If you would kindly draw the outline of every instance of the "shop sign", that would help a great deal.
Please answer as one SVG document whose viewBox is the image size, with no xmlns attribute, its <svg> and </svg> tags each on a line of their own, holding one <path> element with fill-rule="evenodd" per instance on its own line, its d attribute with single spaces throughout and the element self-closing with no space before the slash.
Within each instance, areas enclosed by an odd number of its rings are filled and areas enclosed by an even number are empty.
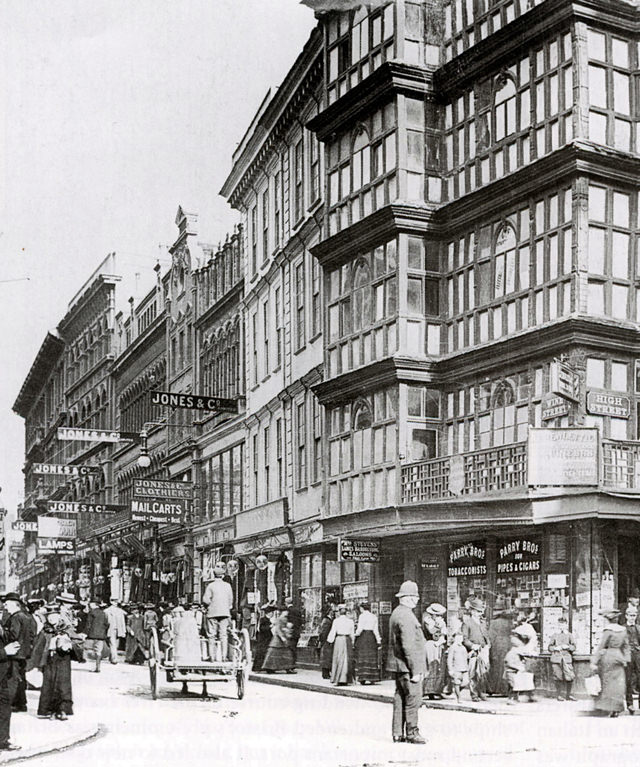
<svg viewBox="0 0 640 767">
<path fill-rule="evenodd" d="M 12 522 L 12 530 L 26 532 L 37 532 L 38 528 L 38 524 L 37 521 L 16 520 Z"/>
<path fill-rule="evenodd" d="M 342 588 L 343 596 L 343 601 L 354 600 L 364 600 L 368 599 L 368 582 L 360 582 L 358 583 L 344 584 Z"/>
<path fill-rule="evenodd" d="M 389 601 L 379 601 L 379 615 L 387 615 L 391 614 L 392 610 L 392 603 Z"/>
<path fill-rule="evenodd" d="M 609 416 L 628 419 L 630 416 L 630 400 L 628 396 L 613 394 L 609 394 L 601 392 L 589 391 L 587 394 L 587 410 L 590 414 Z"/>
<path fill-rule="evenodd" d="M 191 499 L 193 496 L 193 484 L 189 482 L 166 480 L 144 479 L 134 479 L 133 490 L 133 496 L 136 498 L 162 498 L 169 502 L 175 499 Z"/>
<path fill-rule="evenodd" d="M 486 575 L 487 571 L 486 560 L 486 550 L 484 542 L 466 542 L 459 544 L 454 544 L 449 547 L 448 564 L 447 576 L 451 578 L 467 576 L 479 576 Z"/>
<path fill-rule="evenodd" d="M 58 440 L 71 441 L 102 442 L 116 443 L 121 441 L 121 434 L 117 431 L 95 430 L 91 429 L 64 427 L 58 427 L 57 432 L 57 436 Z"/>
<path fill-rule="evenodd" d="M 341 538 L 338 542 L 338 561 L 348 561 L 366 563 L 375 563 L 380 561 L 380 542 L 377 540 L 360 540 Z"/>
<path fill-rule="evenodd" d="M 56 553 L 73 554 L 75 550 L 75 541 L 70 539 L 66 539 L 46 537 L 40 537 L 37 539 L 38 549 L 38 554 L 49 554 Z"/>
<path fill-rule="evenodd" d="M 49 512 L 64 513 L 102 513 L 109 514 L 124 510 L 127 508 L 123 505 L 105 504 L 99 504 L 80 501 L 69 502 L 71 501 L 47 501 L 47 508 Z"/>
<path fill-rule="evenodd" d="M 77 535 L 77 522 L 76 518 L 68 519 L 53 517 L 40 516 L 37 521 L 37 530 L 39 538 L 56 538 L 75 539 Z"/>
<path fill-rule="evenodd" d="M 568 415 L 570 411 L 570 405 L 568 401 L 562 397 L 548 394 L 543 398 L 541 412 L 541 419 L 544 421 Z"/>
<path fill-rule="evenodd" d="M 81 465 L 51 464 L 34 463 L 31 470 L 35 474 L 40 474 L 60 476 L 68 476 L 73 477 L 86 476 L 98 470 L 96 467 Z"/>
<path fill-rule="evenodd" d="M 498 575 L 513 573 L 526 573 L 539 572 L 541 567 L 541 546 L 539 540 L 522 537 L 507 540 L 498 544 L 496 565 Z"/>
<path fill-rule="evenodd" d="M 426 571 L 438 570 L 440 566 L 440 563 L 438 559 L 432 559 L 428 560 L 421 560 L 421 570 Z"/>
<path fill-rule="evenodd" d="M 577 428 L 536 428 L 530 427 L 528 439 L 528 486 L 593 486 L 598 484 L 598 429 L 589 427 Z"/>
<path fill-rule="evenodd" d="M 187 409 L 194 409 L 215 412 L 223 412 L 238 413 L 238 400 L 229 398 L 213 397 L 201 395 L 176 393 L 157 391 L 151 391 L 151 400 L 153 405 L 166 406 L 174 408 Z"/>
<path fill-rule="evenodd" d="M 559 360 L 554 360 L 550 365 L 550 388 L 551 392 L 569 400 L 578 401 L 579 397 L 579 376 L 569 365 Z"/>
<path fill-rule="evenodd" d="M 187 501 L 183 500 L 176 500 L 168 502 L 166 498 L 147 498 L 143 500 L 133 498 L 131 502 L 131 521 L 138 522 L 171 523 L 177 524 L 182 522 L 186 514 L 186 507 Z"/>
</svg>

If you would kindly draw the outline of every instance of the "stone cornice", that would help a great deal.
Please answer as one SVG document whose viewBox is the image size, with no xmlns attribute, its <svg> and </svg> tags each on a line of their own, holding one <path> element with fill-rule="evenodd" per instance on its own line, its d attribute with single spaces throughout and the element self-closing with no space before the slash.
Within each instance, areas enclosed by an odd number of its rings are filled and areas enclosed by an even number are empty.
<svg viewBox="0 0 640 767">
<path fill-rule="evenodd" d="M 52 371 L 60 358 L 65 345 L 64 340 L 54 332 L 48 332 L 44 339 L 13 406 L 13 411 L 22 417 L 26 418 L 38 395 L 48 381 Z"/>
<path fill-rule="evenodd" d="M 145 331 L 135 338 L 133 342 L 114 360 L 112 367 L 112 373 L 116 378 L 122 367 L 129 365 L 134 357 L 142 351 L 149 348 L 150 343 L 154 340 L 158 340 L 155 336 L 165 336 L 166 324 L 166 316 L 163 310 L 145 330 Z M 163 348 L 162 353 L 158 356 L 163 356 L 166 350 Z"/>
<path fill-rule="evenodd" d="M 619 33 L 624 29 L 637 33 L 640 19 L 637 7 L 623 2 L 611 2 L 607 0 L 582 0 L 572 3 L 565 0 L 546 0 L 501 29 L 455 57 L 436 72 L 435 83 L 440 98 L 447 100 L 483 77 L 492 75 L 503 66 L 512 63 L 515 56 L 520 55 L 539 39 L 548 37 L 552 32 L 568 25 L 573 20 L 596 22 L 600 26 L 607 26 Z"/>
<path fill-rule="evenodd" d="M 433 81 L 433 70 L 396 61 L 386 61 L 370 75 L 306 124 L 307 128 L 316 133 L 319 140 L 326 142 L 332 135 L 357 121 L 364 114 L 369 115 L 376 105 L 387 101 L 396 93 L 432 98 L 434 94 Z"/>
<path fill-rule="evenodd" d="M 201 329 L 214 320 L 233 305 L 241 306 L 243 299 L 244 275 L 234 286 L 200 315 L 197 318 L 194 323 L 197 328 Z"/>
</svg>

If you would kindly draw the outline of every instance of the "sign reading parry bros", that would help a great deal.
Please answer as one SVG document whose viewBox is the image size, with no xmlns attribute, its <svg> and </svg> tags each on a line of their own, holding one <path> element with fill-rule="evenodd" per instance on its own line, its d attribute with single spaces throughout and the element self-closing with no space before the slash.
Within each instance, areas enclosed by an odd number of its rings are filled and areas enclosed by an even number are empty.
<svg viewBox="0 0 640 767">
<path fill-rule="evenodd" d="M 181 524 L 180 523 L 184 522 L 190 501 L 193 495 L 193 483 L 179 481 L 146 479 L 135 479 L 131 504 L 131 521 Z"/>
<path fill-rule="evenodd" d="M 449 549 L 447 575 L 451 578 L 470 576 L 485 576 L 487 573 L 486 554 L 486 550 L 484 542 L 469 542 L 451 545 Z"/>
</svg>

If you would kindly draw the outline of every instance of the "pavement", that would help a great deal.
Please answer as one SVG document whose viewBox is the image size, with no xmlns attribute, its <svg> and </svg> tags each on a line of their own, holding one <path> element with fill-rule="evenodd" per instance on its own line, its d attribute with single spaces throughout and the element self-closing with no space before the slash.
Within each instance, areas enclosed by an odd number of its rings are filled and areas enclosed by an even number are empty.
<svg viewBox="0 0 640 767">
<path fill-rule="evenodd" d="M 11 743 L 20 746 L 20 751 L 0 751 L 0 765 L 10 762 L 21 760 L 65 750 L 91 739 L 99 734 L 100 726 L 91 716 L 76 714 L 65 721 L 39 719 L 36 715 L 40 691 L 27 691 L 28 712 L 24 713 L 13 713 L 11 719 Z"/>
<path fill-rule="evenodd" d="M 536 713 L 565 717 L 588 715 L 593 707 L 589 698 L 575 701 L 559 701 L 555 698 L 537 695 L 535 704 L 529 703 L 525 695 L 521 695 L 521 700 L 517 705 L 508 704 L 505 697 L 490 697 L 485 701 L 471 701 L 469 691 L 465 689 L 462 693 L 460 703 L 456 701 L 455 696 L 448 696 L 440 700 L 424 700 L 422 705 L 426 708 L 482 714 L 521 715 L 530 715 Z M 319 671 L 307 669 L 297 669 L 295 674 L 279 673 L 272 674 L 260 673 L 253 673 L 249 676 L 250 681 L 308 691 L 385 703 L 392 703 L 396 683 L 392 680 L 383 680 L 372 685 L 355 684 L 347 686 L 336 686 L 331 684 L 330 680 L 323 679 Z"/>
</svg>

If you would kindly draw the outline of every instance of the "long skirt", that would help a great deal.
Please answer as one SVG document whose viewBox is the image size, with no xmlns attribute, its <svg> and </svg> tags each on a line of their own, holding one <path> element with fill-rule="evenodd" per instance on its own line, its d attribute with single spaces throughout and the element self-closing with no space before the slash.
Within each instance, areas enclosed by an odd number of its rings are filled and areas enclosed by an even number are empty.
<svg viewBox="0 0 640 767">
<path fill-rule="evenodd" d="M 263 637 L 257 637 L 253 651 L 253 660 L 252 671 L 257 672 L 263 668 L 263 665 L 271 638 L 270 634 Z"/>
<path fill-rule="evenodd" d="M 269 645 L 262 668 L 264 671 L 273 671 L 293 669 L 295 663 L 292 650 L 287 644 L 283 642 L 275 635 Z"/>
<path fill-rule="evenodd" d="M 322 678 L 329 679 L 331 675 L 333 652 L 333 644 L 326 641 L 324 641 L 320 650 L 320 666 L 322 674 Z"/>
<path fill-rule="evenodd" d="M 423 685 L 423 694 L 428 695 L 438 695 L 442 693 L 445 683 L 445 665 L 442 656 L 427 663 L 427 671 Z"/>
<path fill-rule="evenodd" d="M 350 636 L 342 635 L 337 635 L 333 644 L 333 649 L 331 679 L 331 684 L 347 684 L 353 681 L 352 656 L 352 641 Z"/>
<path fill-rule="evenodd" d="M 594 702 L 594 706 L 598 710 L 609 712 L 622 712 L 625 708 L 625 694 L 626 686 L 625 667 L 620 663 L 616 663 L 608 660 L 605 655 L 600 661 L 598 671 L 601 681 L 601 692 Z"/>
<path fill-rule="evenodd" d="M 378 665 L 378 651 L 377 642 L 373 631 L 369 630 L 365 630 L 355 639 L 355 661 L 357 678 L 361 681 L 379 681 L 380 675 Z"/>
<path fill-rule="evenodd" d="M 71 662 L 69 654 L 64 655 L 50 654 L 43 669 L 43 679 L 37 714 L 43 716 L 47 716 L 53 714 L 62 713 L 73 715 L 72 687 L 71 682 Z"/>
</svg>

